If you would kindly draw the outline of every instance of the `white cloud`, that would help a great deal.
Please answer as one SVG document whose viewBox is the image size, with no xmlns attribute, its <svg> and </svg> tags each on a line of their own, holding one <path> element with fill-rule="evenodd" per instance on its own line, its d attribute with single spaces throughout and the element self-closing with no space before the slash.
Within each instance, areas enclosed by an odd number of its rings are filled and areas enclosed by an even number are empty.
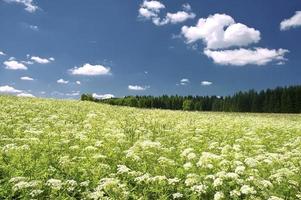
<svg viewBox="0 0 301 200">
<path fill-rule="evenodd" d="M 38 6 L 34 4 L 33 0 L 4 0 L 5 2 L 10 3 L 14 3 L 23 4 L 25 6 L 25 10 L 31 13 L 35 12 L 35 11 L 40 8 Z"/>
<path fill-rule="evenodd" d="M 140 8 L 139 11 L 139 16 L 143 18 L 150 19 L 152 17 L 157 17 L 157 14 L 156 13 L 149 10 L 145 8 Z"/>
<path fill-rule="evenodd" d="M 42 64 L 47 64 L 54 60 L 53 58 L 48 58 L 50 59 L 44 58 L 43 58 L 36 56 L 32 56 L 30 59 L 37 63 Z"/>
<path fill-rule="evenodd" d="M 229 65 L 242 66 L 250 64 L 257 65 L 265 65 L 273 61 L 286 61 L 285 54 L 289 52 L 288 50 L 284 49 L 275 50 L 275 49 L 258 48 L 252 49 L 247 49 L 239 48 L 241 49 L 229 50 L 213 51 L 206 49 L 204 51 L 205 55 L 206 55 L 213 60 L 216 64 L 225 65 Z"/>
<path fill-rule="evenodd" d="M 0 86 L 0 93 L 4 93 L 8 94 L 19 93 L 23 91 L 16 89 L 13 87 L 6 85 L 4 86 Z"/>
<path fill-rule="evenodd" d="M 51 61 L 55 61 L 55 58 L 51 57 L 48 59 Z"/>
<path fill-rule="evenodd" d="M 19 79 L 26 81 L 33 81 L 34 79 L 30 77 L 24 76 L 26 77 L 22 77 Z"/>
<path fill-rule="evenodd" d="M 160 10 L 160 9 L 164 9 L 165 7 L 165 5 L 158 1 L 154 0 L 148 1 L 149 0 L 144 0 L 144 3 L 143 1 L 142 7 L 143 7 L 150 10 L 157 12 L 161 11 Z"/>
<path fill-rule="evenodd" d="M 21 61 L 21 63 L 28 65 L 33 65 L 35 63 L 31 61 Z"/>
<path fill-rule="evenodd" d="M 0 55 L 3 56 L 7 55 L 2 51 L 0 51 Z"/>
<path fill-rule="evenodd" d="M 280 24 L 280 28 L 282 31 L 301 26 L 301 11 L 296 11 L 295 15 L 288 19 L 283 20 Z"/>
<path fill-rule="evenodd" d="M 70 82 L 63 79 L 59 79 L 58 81 L 57 79 L 57 83 L 62 84 L 68 84 Z"/>
<path fill-rule="evenodd" d="M 186 3 L 182 5 L 184 11 L 188 11 L 187 12 L 191 11 L 191 8 L 190 4 Z"/>
<path fill-rule="evenodd" d="M 78 85 L 81 85 L 81 82 L 80 81 L 76 81 L 77 86 Z"/>
<path fill-rule="evenodd" d="M 213 83 L 209 81 L 203 81 L 202 80 L 201 85 L 206 86 L 212 85 Z"/>
<path fill-rule="evenodd" d="M 22 63 L 12 59 L 8 59 L 10 60 L 4 62 L 3 64 L 4 64 L 6 69 L 13 70 L 27 70 L 28 68 Z"/>
<path fill-rule="evenodd" d="M 73 75 L 84 75 L 88 76 L 103 75 L 110 75 L 110 68 L 102 65 L 92 65 L 88 63 L 86 64 L 85 64 L 81 67 L 78 68 L 76 67 L 70 70 Z"/>
<path fill-rule="evenodd" d="M 160 11 L 165 8 L 165 5 L 158 1 L 149 1 L 145 0 L 139 9 L 139 17 L 148 20 L 152 20 L 153 23 L 158 26 L 169 24 L 169 23 L 174 24 L 180 23 L 186 21 L 186 20 L 195 18 L 196 15 L 194 13 L 190 12 L 192 7 L 188 4 L 184 4 L 183 7 L 184 11 L 179 11 L 175 13 L 170 13 L 168 12 L 165 17 L 166 18 L 161 19 L 159 16 Z"/>
<path fill-rule="evenodd" d="M 39 30 L 38 26 L 34 25 L 29 25 L 29 28 L 34 31 L 38 31 Z"/>
<path fill-rule="evenodd" d="M 165 25 L 170 23 L 173 24 L 181 23 L 189 19 L 191 19 L 195 18 L 196 15 L 194 13 L 190 13 L 183 11 L 179 11 L 175 13 L 167 13 L 165 18 L 162 20 L 159 19 L 161 18 L 153 18 L 153 23 L 158 26 L 160 26 Z"/>
<path fill-rule="evenodd" d="M 180 80 L 180 84 L 182 85 L 186 85 L 190 83 L 190 80 L 186 78 L 184 78 Z"/>
<path fill-rule="evenodd" d="M 144 0 L 144 1 L 141 5 L 139 11 L 139 17 L 147 19 L 150 19 L 154 17 L 157 18 L 160 11 L 160 10 L 165 8 L 164 4 L 161 3 L 161 2 L 153 0 L 149 1 L 148 0 Z"/>
<path fill-rule="evenodd" d="M 93 93 L 92 96 L 93 98 L 100 99 L 108 99 L 116 97 L 112 94 L 99 94 Z"/>
<path fill-rule="evenodd" d="M 129 90 L 142 91 L 143 91 L 150 88 L 150 86 L 145 86 L 133 85 L 129 85 L 128 88 Z"/>
<path fill-rule="evenodd" d="M 200 18 L 196 26 L 190 26 L 192 27 L 184 26 L 182 28 L 182 34 L 186 39 L 187 43 L 192 43 L 198 40 L 202 40 L 206 44 L 206 48 L 213 49 L 218 49 L 231 47 L 236 46 L 246 46 L 250 44 L 259 42 L 261 38 L 260 37 L 260 32 L 241 23 L 236 23 L 232 17 L 228 15 L 224 14 L 214 14 L 216 15 L 211 15 L 207 18 Z"/>
<path fill-rule="evenodd" d="M 16 95 L 19 97 L 27 97 L 34 98 L 35 96 L 29 93 L 21 93 Z"/>
<path fill-rule="evenodd" d="M 169 22 L 170 20 L 170 23 L 174 24 L 183 22 L 189 19 L 191 19 L 195 18 L 196 15 L 194 13 L 190 13 L 183 11 L 179 11 L 175 13 L 167 13 L 166 20 L 167 18 Z"/>
</svg>

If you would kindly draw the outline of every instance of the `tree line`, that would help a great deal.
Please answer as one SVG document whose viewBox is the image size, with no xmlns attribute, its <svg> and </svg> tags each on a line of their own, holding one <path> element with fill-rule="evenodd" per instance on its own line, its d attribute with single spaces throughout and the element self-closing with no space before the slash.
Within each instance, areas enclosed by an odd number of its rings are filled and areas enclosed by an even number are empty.
<svg viewBox="0 0 301 200">
<path fill-rule="evenodd" d="M 127 96 L 122 98 L 100 99 L 93 98 L 91 94 L 81 94 L 81 100 L 100 102 L 112 105 L 117 105 L 144 108 L 152 108 L 176 110 L 199 111 L 213 111 L 236 112 L 247 112 L 270 113 L 301 113 L 301 86 L 291 86 L 289 87 L 278 87 L 274 89 L 261 90 L 261 91 L 250 90 L 245 92 L 242 91 L 238 92 L 231 96 L 219 97 L 221 96 L 180 96 L 176 95 L 172 96 L 165 95 L 156 97 L 157 96 Z"/>
</svg>

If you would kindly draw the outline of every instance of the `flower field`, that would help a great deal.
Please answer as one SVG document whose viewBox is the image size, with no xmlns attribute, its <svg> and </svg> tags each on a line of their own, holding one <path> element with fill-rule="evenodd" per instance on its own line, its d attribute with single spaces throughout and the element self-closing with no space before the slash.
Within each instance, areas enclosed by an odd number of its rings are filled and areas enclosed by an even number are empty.
<svg viewBox="0 0 301 200">
<path fill-rule="evenodd" d="M 301 199 L 301 115 L 252 114 L 232 113 L 217 113 L 147 110 L 68 100 L 47 100 L 31 98 L 23 98 L 0 96 L 0 199 L 146 199 L 212 199 L 216 200 L 227 199 L 266 199 L 270 200 L 291 199 Z"/>
</svg>

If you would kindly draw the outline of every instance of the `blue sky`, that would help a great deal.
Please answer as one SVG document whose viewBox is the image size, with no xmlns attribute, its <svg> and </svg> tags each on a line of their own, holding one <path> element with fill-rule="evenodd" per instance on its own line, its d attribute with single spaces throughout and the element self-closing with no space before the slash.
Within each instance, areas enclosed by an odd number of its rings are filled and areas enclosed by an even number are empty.
<svg viewBox="0 0 301 200">
<path fill-rule="evenodd" d="M 85 0 L 67 0 L 53 1 L 31 0 L 0 0 L 0 93 L 7 93 L 22 96 L 28 96 L 62 98 L 79 98 L 80 93 L 95 93 L 96 97 L 102 98 L 111 96 L 176 94 L 183 95 L 229 95 L 240 90 L 273 88 L 274 87 L 301 84 L 301 11 L 301 0 L 218 0 L 203 0 L 195 1 L 189 0 L 163 1 Z"/>
</svg>

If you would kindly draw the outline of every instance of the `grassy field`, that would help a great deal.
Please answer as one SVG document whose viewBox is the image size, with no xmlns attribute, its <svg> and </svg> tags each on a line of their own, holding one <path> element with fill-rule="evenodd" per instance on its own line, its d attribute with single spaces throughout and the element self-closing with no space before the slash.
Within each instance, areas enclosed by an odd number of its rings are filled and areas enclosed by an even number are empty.
<svg viewBox="0 0 301 200">
<path fill-rule="evenodd" d="M 232 113 L 213 113 L 149 110 L 121 107 L 116 107 L 88 102 L 49 100 L 1 96 L 0 101 L 0 199 L 166 199 L 267 199 L 271 200 L 286 199 L 301 199 L 301 115 L 252 114 Z"/>
</svg>

